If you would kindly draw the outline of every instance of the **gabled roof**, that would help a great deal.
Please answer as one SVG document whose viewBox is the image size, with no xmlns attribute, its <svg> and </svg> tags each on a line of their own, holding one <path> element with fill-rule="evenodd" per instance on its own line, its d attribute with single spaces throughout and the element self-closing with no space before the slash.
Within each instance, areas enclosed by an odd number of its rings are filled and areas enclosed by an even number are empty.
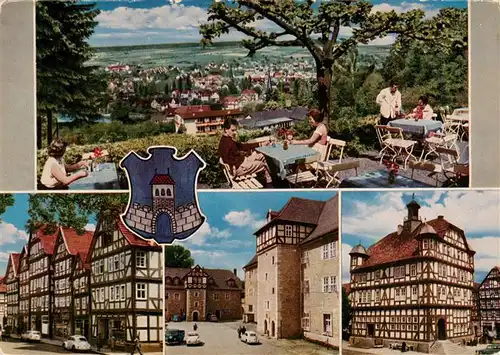
<svg viewBox="0 0 500 355">
<path fill-rule="evenodd" d="M 150 183 L 150 185 L 162 185 L 166 184 L 175 185 L 175 183 L 173 179 L 171 178 L 169 174 L 155 174 L 152 179 Z"/>
<path fill-rule="evenodd" d="M 14 273 L 14 276 L 17 276 L 19 268 L 20 255 L 22 255 L 19 253 L 11 253 L 9 256 L 9 261 L 8 263 L 6 273 L 9 268 L 9 264 L 13 269 Z M 7 272 L 6 275 L 7 277 Z"/>
<path fill-rule="evenodd" d="M 300 223 L 305 224 L 316 225 L 318 221 L 325 203 L 324 201 L 310 200 L 301 198 L 293 197 L 288 200 L 286 205 L 280 210 L 278 215 L 273 219 L 253 234 L 258 235 L 260 232 L 278 221 Z"/>
<path fill-rule="evenodd" d="M 318 239 L 329 233 L 332 233 L 338 230 L 339 225 L 338 208 L 339 203 L 337 194 L 324 203 L 316 227 L 308 237 L 304 239 L 301 243 L 302 244 L 308 243 Z M 338 241 L 338 235 L 337 238 Z"/>
<path fill-rule="evenodd" d="M 466 248 L 472 253 L 475 253 L 468 245 L 461 229 L 447 221 L 443 217 L 439 217 L 430 221 L 421 224 L 412 232 L 406 229 L 399 234 L 396 232 L 392 232 L 368 248 L 367 252 L 369 256 L 355 271 L 369 267 L 419 257 L 418 252 L 419 241 L 417 237 L 423 227 L 428 232 L 434 229 L 436 238 L 444 239 L 445 234 L 452 229 L 457 230 L 462 233 Z"/>
<path fill-rule="evenodd" d="M 248 269 L 252 267 L 256 267 L 258 263 L 258 258 L 256 253 L 251 260 L 243 267 L 244 270 Z"/>
<path fill-rule="evenodd" d="M 481 282 L 477 288 L 479 289 L 483 284 L 489 277 L 492 272 L 500 272 L 500 267 L 498 266 L 494 266 L 488 273 Z M 474 283 L 474 287 L 475 285 L 477 283 Z"/>
<path fill-rule="evenodd" d="M 152 240 L 148 241 L 141 238 L 137 236 L 128 229 L 118 217 L 117 219 L 117 225 L 118 229 L 125 238 L 127 241 L 131 246 L 144 247 L 154 247 L 160 249 L 162 248 Z"/>
<path fill-rule="evenodd" d="M 342 286 L 346 293 L 349 295 L 351 291 L 351 284 L 349 283 L 344 283 Z"/>
<path fill-rule="evenodd" d="M 58 235 L 60 231 L 60 227 L 56 227 L 55 231 L 52 233 L 47 234 L 45 233 L 47 226 L 41 226 L 35 233 L 35 235 L 32 241 L 33 242 L 35 242 L 39 240 L 44 251 L 46 255 L 51 255 L 54 253 L 55 243 Z"/>
<path fill-rule="evenodd" d="M 237 275 L 234 274 L 231 270 L 219 269 L 211 269 L 201 268 L 214 282 L 210 287 L 222 290 L 242 290 L 242 282 Z M 165 277 L 173 278 L 177 277 L 182 280 L 191 272 L 192 268 L 170 268 L 166 267 L 165 270 Z M 226 282 L 230 279 L 232 279 L 235 281 L 236 287 L 228 287 Z M 174 285 L 168 285 L 169 288 Z"/>
<path fill-rule="evenodd" d="M 90 231 L 86 231 L 82 234 L 78 234 L 76 230 L 71 228 L 61 228 L 62 234 L 61 232 L 67 250 L 71 255 L 78 256 L 84 265 L 84 267 L 88 256 L 92 242 L 94 233 Z"/>
</svg>

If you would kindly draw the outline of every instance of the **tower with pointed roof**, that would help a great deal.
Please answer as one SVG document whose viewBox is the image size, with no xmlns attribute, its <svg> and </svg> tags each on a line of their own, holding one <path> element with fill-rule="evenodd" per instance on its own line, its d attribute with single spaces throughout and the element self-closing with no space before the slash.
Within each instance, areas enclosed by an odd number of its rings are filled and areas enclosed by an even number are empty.
<svg viewBox="0 0 500 355">
<path fill-rule="evenodd" d="M 161 210 L 165 210 L 173 214 L 175 213 L 175 182 L 169 174 L 169 170 L 166 174 L 157 174 L 155 170 L 155 174 L 152 179 L 150 184 L 151 186 L 151 193 L 153 204 L 153 214 L 156 214 L 156 212 Z"/>
<path fill-rule="evenodd" d="M 473 333 L 471 322 L 473 307 L 473 295 L 474 251 L 470 248 L 463 230 L 449 222 L 442 216 L 423 222 L 419 216 L 420 206 L 413 195 L 412 201 L 406 205 L 407 215 L 397 229 L 366 249 L 359 244 L 350 251 L 351 261 L 351 287 L 350 296 L 353 313 L 351 342 L 358 345 L 373 346 L 377 341 L 386 346 L 391 343 L 404 342 L 423 352 L 429 352 L 432 344 L 439 340 L 466 341 L 472 339 Z"/>
</svg>

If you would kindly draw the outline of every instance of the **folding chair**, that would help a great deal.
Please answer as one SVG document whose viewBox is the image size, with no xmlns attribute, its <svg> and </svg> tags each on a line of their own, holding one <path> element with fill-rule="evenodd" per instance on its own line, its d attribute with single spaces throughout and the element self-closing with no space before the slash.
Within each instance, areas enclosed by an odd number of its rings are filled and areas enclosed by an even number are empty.
<svg viewBox="0 0 500 355">
<path fill-rule="evenodd" d="M 257 174 L 253 174 L 236 177 L 231 170 L 229 165 L 223 162 L 222 158 L 220 157 L 219 162 L 222 167 L 225 176 L 232 189 L 258 189 L 263 188 L 263 185 L 255 178 Z"/>
<path fill-rule="evenodd" d="M 443 173 L 445 177 L 451 184 L 450 186 L 459 186 L 459 178 L 469 175 L 469 165 L 465 164 L 459 163 L 460 155 L 457 149 L 452 148 L 452 149 L 440 147 L 437 147 L 436 150 L 440 157 L 441 168 Z"/>
<path fill-rule="evenodd" d="M 434 154 L 438 155 L 435 148 L 439 146 L 446 148 L 450 148 L 455 146 L 457 139 L 457 135 L 451 132 L 446 128 L 450 125 L 443 125 L 443 134 L 435 134 L 434 136 L 426 138 L 423 143 L 423 147 L 421 155 L 419 161 L 426 160 L 429 154 Z"/>
<path fill-rule="evenodd" d="M 316 164 L 318 172 L 327 180 L 326 188 L 328 188 L 331 184 L 335 184 L 337 187 L 340 183 L 340 179 L 338 179 L 338 175 L 340 171 L 355 169 L 357 176 L 357 170 L 359 167 L 359 161 L 350 162 L 346 163 L 342 163 L 344 149 L 346 145 L 346 141 L 335 139 L 328 137 L 327 144 L 327 148 L 325 157 L 325 161 L 320 161 Z M 340 150 L 338 160 L 330 160 L 331 153 L 333 149 L 334 147 Z"/>
<path fill-rule="evenodd" d="M 437 177 L 438 173 L 440 173 L 442 169 L 441 170 L 441 166 L 437 165 L 432 162 L 424 161 L 419 162 L 415 162 L 411 161 L 409 164 L 410 169 L 412 169 L 411 178 L 413 179 L 414 174 L 414 170 L 418 170 L 430 172 L 429 176 L 434 175 L 436 183 L 436 188 L 438 185 L 439 181 Z"/>
<path fill-rule="evenodd" d="M 418 159 L 413 155 L 413 150 L 417 142 L 416 141 L 404 139 L 403 132 L 401 128 L 392 127 L 380 125 L 376 125 L 376 130 L 378 139 L 381 146 L 381 150 L 379 153 L 378 158 L 380 156 L 381 165 L 386 153 L 393 154 L 392 159 L 395 160 L 400 156 L 403 158 L 405 155 L 404 162 L 404 169 L 406 169 L 409 158 L 412 157 L 416 160 Z"/>
</svg>

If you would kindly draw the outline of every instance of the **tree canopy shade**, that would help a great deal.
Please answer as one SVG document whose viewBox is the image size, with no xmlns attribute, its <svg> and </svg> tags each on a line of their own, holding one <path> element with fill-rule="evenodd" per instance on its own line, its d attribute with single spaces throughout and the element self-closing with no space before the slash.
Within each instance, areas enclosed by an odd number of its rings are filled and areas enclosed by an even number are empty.
<svg viewBox="0 0 500 355">
<path fill-rule="evenodd" d="M 342 1 L 324 1 L 316 6 L 314 0 L 299 1 L 295 0 L 235 0 L 230 3 L 214 1 L 208 10 L 209 15 L 207 23 L 200 26 L 203 45 L 211 44 L 214 39 L 234 29 L 248 37 L 242 41 L 242 45 L 249 50 L 250 57 L 262 48 L 271 46 L 284 47 L 299 46 L 307 49 L 315 61 L 318 84 L 317 95 L 320 109 L 328 119 L 332 98 L 332 80 L 335 62 L 358 44 L 366 44 L 373 40 L 393 34 L 400 35 L 402 44 L 407 40 L 433 41 L 447 48 L 467 43 L 466 38 L 458 37 L 456 29 L 448 26 L 456 12 L 449 13 L 443 10 L 434 20 L 426 20 L 424 11 L 417 9 L 401 13 L 391 12 L 373 12 L 373 5 L 365 1 L 346 0 Z M 260 20 L 267 20 L 275 25 L 276 30 L 262 30 L 253 24 Z M 350 35 L 345 38 L 340 32 L 347 28 Z"/>
<path fill-rule="evenodd" d="M 0 223 L 1 221 L 1 216 L 5 213 L 6 209 L 14 204 L 14 198 L 12 194 L 0 194 Z"/>
<path fill-rule="evenodd" d="M 342 287 L 342 328 L 343 330 L 348 328 L 350 324 L 350 322 L 352 318 L 352 310 L 351 303 L 348 297 L 348 295 L 344 287 Z"/>
<path fill-rule="evenodd" d="M 44 225 L 54 228 L 59 225 L 73 228 L 82 233 L 91 216 L 110 214 L 117 217 L 124 209 L 128 202 L 128 194 L 32 194 L 29 198 L 29 219 L 26 226 L 26 230 L 33 231 Z"/>
<path fill-rule="evenodd" d="M 42 137 L 42 121 L 47 120 L 47 141 L 50 145 L 52 138 L 52 122 L 54 113 L 68 115 L 78 120 L 91 120 L 97 118 L 105 97 L 106 87 L 105 73 L 96 74 L 96 68 L 85 64 L 92 56 L 92 50 L 87 41 L 92 34 L 97 23 L 95 19 L 99 12 L 93 4 L 79 2 L 75 0 L 66 1 L 40 1 L 36 2 L 37 92 L 37 144 L 41 149 Z"/>
<path fill-rule="evenodd" d="M 194 266 L 194 260 L 191 256 L 191 252 L 187 249 L 180 245 L 170 245 L 165 247 L 164 251 L 165 253 L 165 267 L 176 268 L 190 268 Z"/>
</svg>

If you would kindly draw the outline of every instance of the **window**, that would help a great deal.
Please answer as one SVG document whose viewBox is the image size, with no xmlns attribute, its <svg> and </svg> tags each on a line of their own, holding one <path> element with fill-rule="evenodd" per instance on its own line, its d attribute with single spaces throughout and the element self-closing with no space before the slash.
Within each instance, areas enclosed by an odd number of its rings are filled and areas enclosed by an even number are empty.
<svg viewBox="0 0 500 355">
<path fill-rule="evenodd" d="M 328 243 L 327 245 L 323 245 L 322 254 L 322 259 L 325 260 L 329 259 L 329 248 Z"/>
<path fill-rule="evenodd" d="M 265 309 L 268 310 L 270 309 L 270 305 L 269 301 L 265 301 Z"/>
<path fill-rule="evenodd" d="M 100 296 L 99 298 L 100 302 L 104 302 L 105 298 L 105 293 L 104 288 L 101 288 L 100 291 Z"/>
<path fill-rule="evenodd" d="M 120 292 L 121 300 L 125 300 L 125 285 L 121 285 L 120 288 Z"/>
<path fill-rule="evenodd" d="M 381 271 L 380 270 L 376 270 L 374 274 L 374 276 L 375 280 L 379 280 L 381 275 Z"/>
<path fill-rule="evenodd" d="M 310 320 L 309 313 L 305 313 L 303 314 L 302 323 L 302 328 L 305 330 L 309 330 L 310 328 Z"/>
<path fill-rule="evenodd" d="M 412 286 L 412 295 L 415 296 L 418 294 L 418 286 Z"/>
<path fill-rule="evenodd" d="M 116 271 L 120 269 L 120 266 L 119 257 L 120 256 L 116 255 L 114 257 L 114 270 Z"/>
<path fill-rule="evenodd" d="M 275 294 L 275 288 L 273 286 L 272 290 L 272 294 Z"/>
<path fill-rule="evenodd" d="M 428 249 L 428 241 L 429 240 L 425 239 L 423 241 L 423 249 Z"/>
<path fill-rule="evenodd" d="M 136 266 L 141 268 L 145 268 L 146 266 L 146 252 L 142 251 L 137 251 L 136 254 Z"/>
<path fill-rule="evenodd" d="M 122 252 L 122 254 L 120 254 L 120 269 L 124 269 L 125 267 L 125 256 Z"/>
<path fill-rule="evenodd" d="M 146 284 L 144 283 L 137 283 L 136 286 L 136 298 L 139 300 L 145 300 L 146 298 Z"/>
<path fill-rule="evenodd" d="M 410 276 L 416 276 L 417 272 L 417 266 L 414 264 L 413 263 L 410 267 Z"/>
<path fill-rule="evenodd" d="M 225 293 L 225 299 L 228 300 L 230 299 L 230 294 L 229 293 Z"/>
<path fill-rule="evenodd" d="M 248 305 L 248 310 L 249 312 L 253 312 L 253 305 Z"/>
<path fill-rule="evenodd" d="M 266 282 L 268 278 L 268 274 L 266 273 L 265 273 L 265 278 Z"/>
<path fill-rule="evenodd" d="M 287 237 L 291 237 L 293 235 L 292 230 L 292 226 L 290 225 L 285 225 L 285 236 Z"/>
<path fill-rule="evenodd" d="M 330 286 L 329 282 L 330 280 L 329 276 L 325 276 L 323 279 L 323 292 L 326 293 L 330 292 L 329 289 L 330 291 Z"/>
<path fill-rule="evenodd" d="M 114 289 L 115 291 L 114 287 L 111 287 L 110 290 L 110 301 L 112 301 L 112 303 L 115 299 L 115 294 Z"/>
<path fill-rule="evenodd" d="M 378 302 L 380 301 L 380 290 L 376 290 L 375 293 L 375 301 Z"/>
<path fill-rule="evenodd" d="M 195 302 L 194 306 L 196 309 L 199 305 L 199 302 Z"/>
<path fill-rule="evenodd" d="M 216 292 L 213 296 L 214 301 L 215 300 L 218 300 L 219 298 L 219 296 Z"/>
<path fill-rule="evenodd" d="M 323 314 L 323 332 L 329 335 L 332 335 L 332 319 L 331 314 Z"/>
<path fill-rule="evenodd" d="M 174 296 L 174 300 L 179 300 L 180 296 L 179 297 L 179 293 L 175 293 Z"/>
<path fill-rule="evenodd" d="M 195 292 L 194 295 L 194 297 L 199 297 L 199 292 Z"/>
<path fill-rule="evenodd" d="M 276 257 L 272 256 L 272 265 L 276 264 L 275 263 L 275 258 Z"/>
<path fill-rule="evenodd" d="M 394 277 L 396 278 L 400 278 L 405 276 L 405 266 L 396 266 L 398 267 L 394 267 Z"/>
</svg>

